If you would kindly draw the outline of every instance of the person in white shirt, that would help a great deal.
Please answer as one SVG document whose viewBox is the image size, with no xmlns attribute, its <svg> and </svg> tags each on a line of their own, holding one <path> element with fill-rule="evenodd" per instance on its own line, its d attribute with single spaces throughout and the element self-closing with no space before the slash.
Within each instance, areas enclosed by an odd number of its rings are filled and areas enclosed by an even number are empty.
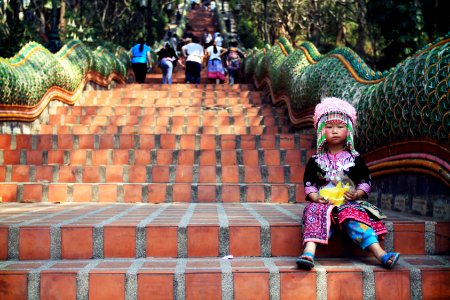
<svg viewBox="0 0 450 300">
<path fill-rule="evenodd" d="M 214 14 L 216 10 L 216 5 L 215 1 L 211 1 L 210 4 L 210 12 L 211 16 L 214 15 Z"/>
<path fill-rule="evenodd" d="M 216 79 L 216 84 L 220 84 L 220 81 L 224 81 L 226 77 L 225 75 L 225 71 L 222 63 L 221 56 L 226 50 L 221 47 L 216 45 L 216 42 L 214 42 L 213 45 L 208 47 L 205 52 L 208 58 L 207 77 L 211 79 Z"/>
<path fill-rule="evenodd" d="M 194 36 L 191 42 L 186 45 L 182 47 L 182 53 L 186 58 L 185 83 L 192 83 L 196 84 L 200 83 L 200 76 L 204 55 L 204 51 L 203 47 L 199 43 L 198 37 Z"/>
<path fill-rule="evenodd" d="M 210 33 L 209 33 L 207 28 L 205 28 L 202 36 L 202 43 L 205 48 L 209 47 L 210 46 L 212 41 L 212 37 Z"/>
<path fill-rule="evenodd" d="M 214 40 L 216 44 L 216 45 L 221 47 L 222 45 L 223 39 L 220 33 L 217 33 L 215 38 Z"/>
</svg>

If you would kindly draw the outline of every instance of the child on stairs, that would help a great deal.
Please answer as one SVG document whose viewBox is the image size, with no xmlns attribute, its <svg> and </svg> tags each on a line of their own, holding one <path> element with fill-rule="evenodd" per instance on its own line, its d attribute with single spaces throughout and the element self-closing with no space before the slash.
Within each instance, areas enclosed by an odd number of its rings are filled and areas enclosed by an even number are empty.
<svg viewBox="0 0 450 300">
<path fill-rule="evenodd" d="M 382 221 L 385 217 L 378 208 L 363 200 L 368 197 L 371 189 L 371 179 L 368 168 L 359 153 L 355 150 L 353 136 L 356 123 L 356 112 L 353 106 L 347 102 L 337 98 L 326 98 L 316 106 L 314 116 L 314 124 L 317 131 L 317 153 L 308 161 L 304 175 L 305 196 L 310 203 L 305 207 L 303 215 L 303 240 L 304 248 L 303 252 L 296 261 L 298 267 L 304 269 L 311 269 L 314 265 L 314 257 L 317 244 L 328 244 L 328 240 L 335 229 L 345 229 L 350 238 L 364 250 L 372 253 L 386 269 L 392 269 L 398 261 L 400 254 L 395 252 L 386 253 L 377 240 L 382 237 L 388 232 Z"/>
</svg>

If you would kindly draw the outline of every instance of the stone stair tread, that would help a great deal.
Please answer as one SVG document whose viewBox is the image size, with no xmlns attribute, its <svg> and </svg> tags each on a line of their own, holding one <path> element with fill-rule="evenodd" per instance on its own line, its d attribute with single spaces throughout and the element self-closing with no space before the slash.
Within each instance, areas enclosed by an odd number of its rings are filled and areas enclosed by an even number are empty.
<svg viewBox="0 0 450 300">
<path fill-rule="evenodd" d="M 138 106 L 134 107 L 126 106 L 115 107 L 95 106 L 89 106 L 94 109 L 82 111 L 74 110 L 74 107 L 60 107 L 56 110 L 58 115 L 51 115 L 61 119 L 63 113 L 65 119 L 70 118 L 67 116 L 82 117 L 88 117 L 92 114 L 96 115 L 109 116 L 140 117 L 147 117 L 152 118 L 151 114 L 158 112 L 157 117 L 175 117 L 180 118 L 199 117 L 199 114 L 204 116 L 208 114 L 212 115 L 217 112 L 218 116 L 224 116 L 238 118 L 246 117 L 243 114 L 245 109 L 248 118 L 257 119 L 263 119 L 269 117 L 273 117 L 274 112 L 278 118 L 286 118 L 284 111 L 277 114 L 278 111 L 270 112 L 271 115 L 255 106 L 246 107 L 242 105 L 233 107 L 226 107 L 215 105 L 198 110 L 191 107 L 189 108 L 180 105 L 178 106 L 175 105 L 170 107 L 160 107 L 156 108 L 153 106 L 146 107 Z"/>
<path fill-rule="evenodd" d="M 246 257 L 227 260 L 220 258 L 191 258 L 187 259 L 159 258 L 126 259 L 35 261 L 20 262 L 14 261 L 0 262 L 0 275 L 4 287 L 9 287 L 9 294 L 19 298 L 24 298 L 28 295 L 39 294 L 42 298 L 53 297 L 64 299 L 71 297 L 90 298 L 101 297 L 122 299 L 151 297 L 161 299 L 198 299 L 202 298 L 213 299 L 270 299 L 307 299 L 338 294 L 346 299 L 352 298 L 407 299 L 423 298 L 430 299 L 437 297 L 444 299 L 450 297 L 448 286 L 450 271 L 449 256 L 403 256 L 394 270 L 382 269 L 374 259 L 364 258 L 320 258 L 316 259 L 316 267 L 310 271 L 296 270 L 294 257 L 261 258 Z M 388 282 L 390 287 L 386 288 Z"/>
<path fill-rule="evenodd" d="M 71 165 L 87 166 L 90 165 L 117 165 L 121 166 L 128 165 L 142 165 L 155 164 L 178 165 L 191 165 L 195 166 L 202 165 L 245 165 L 249 166 L 294 165 L 305 165 L 307 149 L 271 149 L 267 147 L 263 149 L 226 149 L 216 150 L 172 149 L 154 149 L 150 150 L 142 149 L 78 149 L 74 150 L 64 149 L 32 150 L 23 149 L 21 150 L 0 150 L 0 154 L 3 154 L 3 159 L 0 158 L 0 180 L 5 174 L 4 168 L 8 166 L 15 169 L 26 168 L 18 166 L 25 165 L 37 167 L 43 167 Z"/>
<path fill-rule="evenodd" d="M 47 202 L 26 204 L 10 202 L 0 203 L 0 226 L 5 226 L 9 225 L 12 219 L 24 216 L 26 216 L 27 223 L 34 221 L 29 216 L 36 214 L 38 218 L 45 217 L 46 213 L 51 214 L 56 211 L 69 219 L 76 218 L 77 211 L 82 216 L 87 211 L 95 211 L 107 206 L 118 213 L 127 207 L 133 210 L 149 210 L 150 212 L 157 207 L 166 206 L 171 207 L 174 209 L 186 210 L 191 207 L 198 211 L 208 213 L 214 216 L 218 216 L 217 207 L 221 206 L 232 209 L 247 206 L 253 207 L 266 213 L 270 216 L 277 216 L 285 222 L 293 224 L 298 224 L 302 216 L 303 209 L 307 203 L 235 203 L 162 203 L 158 204 L 142 203 L 77 203 L 55 203 Z M 387 216 L 387 222 L 395 222 L 412 223 L 416 222 L 425 223 L 440 223 L 450 225 L 448 221 L 442 221 L 436 220 L 431 217 L 392 210 L 383 209 L 383 213 Z M 141 215 L 135 218 L 140 219 Z M 78 210 L 74 212 L 75 207 Z"/>
<path fill-rule="evenodd" d="M 402 255 L 394 270 L 385 270 L 374 257 L 353 257 L 349 256 L 341 257 L 316 257 L 315 262 L 316 267 L 309 271 L 299 270 L 295 263 L 296 256 L 274 257 L 234 257 L 231 253 L 223 257 L 201 257 L 179 258 L 161 258 L 157 257 L 135 258 L 74 259 L 44 260 L 12 261 L 0 261 L 0 273 L 11 271 L 31 271 L 46 272 L 43 270 L 81 271 L 90 265 L 90 270 L 108 269 L 126 273 L 131 268 L 135 262 L 142 263 L 140 270 L 145 271 L 153 270 L 153 272 L 164 271 L 175 273 L 178 263 L 185 264 L 185 271 L 222 272 L 226 272 L 221 265 L 224 261 L 231 266 L 234 272 L 257 271 L 270 272 L 271 265 L 275 265 L 279 271 L 298 273 L 318 273 L 324 270 L 329 271 L 384 271 L 390 273 L 401 271 L 418 269 L 422 270 L 443 269 L 450 272 L 450 255 Z"/>
<path fill-rule="evenodd" d="M 162 203 L 158 204 L 106 203 L 35 203 L 31 204 L 11 203 L 3 203 L 0 207 L 0 253 L 0 259 L 26 260 L 35 259 L 76 258 L 136 258 L 149 256 L 162 257 L 190 257 L 205 256 L 214 257 L 227 255 L 272 257 L 277 256 L 297 256 L 301 249 L 301 221 L 303 209 L 306 203 L 291 204 L 259 203 Z M 387 219 L 386 224 L 390 232 L 383 244 L 386 249 L 400 252 L 406 255 L 444 254 L 449 252 L 449 223 L 432 220 L 432 218 L 386 210 Z M 361 258 L 368 255 L 352 245 L 345 247 L 338 235 L 332 238 L 329 245 L 320 249 L 317 257 L 337 257 L 350 253 Z"/>
<path fill-rule="evenodd" d="M 263 134 L 198 134 L 150 133 L 146 134 L 128 133 L 116 134 L 112 133 L 108 134 L 93 133 L 79 134 L 23 134 L 11 136 L 9 135 L 1 135 L 1 148 L 3 151 L 8 150 L 17 150 L 19 154 L 21 149 L 33 150 L 68 149 L 148 149 L 182 149 L 203 150 L 228 149 L 287 149 L 310 148 L 312 144 L 313 138 L 311 134 L 287 133 Z"/>
<path fill-rule="evenodd" d="M 170 183 L 164 182 L 146 183 L 142 178 L 141 182 L 99 183 L 77 183 L 73 182 L 59 183 L 49 182 L 27 183 L 0 183 L 0 197 L 6 202 L 39 203 L 80 203 L 88 201 L 114 203 L 165 203 L 190 202 L 209 203 L 218 201 L 227 202 L 246 202 L 251 203 L 258 202 L 291 203 L 304 201 L 304 196 L 301 188 L 296 183 L 241 183 L 225 182 L 220 184 L 216 183 Z"/>
<path fill-rule="evenodd" d="M 118 134 L 122 133 L 135 134 L 183 134 L 201 134 L 205 133 L 210 134 L 256 134 L 279 133 L 289 133 L 290 129 L 283 126 L 233 126 L 222 126 L 218 127 L 212 126 L 201 126 L 197 127 L 189 126 L 154 126 L 132 125 L 119 125 L 115 126 L 109 125 L 104 126 L 100 125 L 94 125 L 90 126 L 82 125 L 64 125 L 60 126 L 56 125 L 43 125 L 41 127 L 41 132 L 49 134 L 65 134 L 69 133 L 78 134 L 100 134 L 104 133 L 109 134 Z"/>
<path fill-rule="evenodd" d="M 166 91 L 173 88 L 175 86 L 178 91 L 185 91 L 187 90 L 192 92 L 199 91 L 240 91 L 253 91 L 254 89 L 253 84 L 241 83 L 235 84 L 231 86 L 224 84 L 219 84 L 203 83 L 194 85 L 192 84 L 177 83 L 176 85 L 164 85 L 160 83 L 146 83 L 142 84 L 132 83 L 131 84 L 121 85 L 117 85 L 113 91 L 108 91 L 111 93 L 118 93 L 122 91 L 126 87 L 130 87 L 130 90 L 134 92 L 153 91 Z M 154 77 L 161 80 L 161 74 L 155 74 L 151 73 L 146 75 L 150 77 Z M 94 92 L 107 92 L 104 90 L 97 90 Z M 92 90 L 88 92 L 93 92 Z"/>
<path fill-rule="evenodd" d="M 383 209 L 388 218 L 385 223 L 389 233 L 381 243 L 386 250 L 402 252 L 402 257 L 394 270 L 386 270 L 374 259 L 336 234 L 317 252 L 315 268 L 310 271 L 298 270 L 294 262 L 301 249 L 301 217 L 306 204 L 301 176 L 306 161 L 314 152 L 313 130 L 299 132 L 291 127 L 285 107 L 273 107 L 265 91 L 255 91 L 253 84 L 209 84 L 204 68 L 200 85 L 184 84 L 184 71 L 179 68 L 173 75 L 174 85 L 162 85 L 160 72 L 147 75 L 146 83 L 117 85 L 111 90 L 85 90 L 75 106 L 55 106 L 33 134 L 0 134 L 0 299 L 284 299 L 450 299 L 450 222 L 413 214 Z M 194 34 L 201 35 L 204 27 L 215 31 L 215 24 L 207 11 L 199 9 L 188 13 Z M 244 174 L 260 170 L 261 182 L 254 182 Z M 222 259 L 231 254 L 234 259 Z"/>
</svg>

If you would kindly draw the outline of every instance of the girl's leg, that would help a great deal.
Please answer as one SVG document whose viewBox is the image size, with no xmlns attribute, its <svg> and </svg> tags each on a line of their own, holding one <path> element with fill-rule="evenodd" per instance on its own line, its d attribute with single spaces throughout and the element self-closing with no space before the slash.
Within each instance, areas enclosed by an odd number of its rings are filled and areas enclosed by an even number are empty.
<svg viewBox="0 0 450 300">
<path fill-rule="evenodd" d="M 399 253 L 387 253 L 381 246 L 378 242 L 377 236 L 374 230 L 369 226 L 359 222 L 352 220 L 348 220 L 343 223 L 343 225 L 346 229 L 349 236 L 352 240 L 364 250 L 371 252 L 385 267 L 391 269 L 396 263 L 400 255 Z"/>
<path fill-rule="evenodd" d="M 314 266 L 314 257 L 316 250 L 317 244 L 327 244 L 329 239 L 331 236 L 333 231 L 332 220 L 331 216 L 333 207 L 328 205 L 315 203 L 309 203 L 304 210 L 302 223 L 303 227 L 303 240 L 304 248 L 302 254 L 297 259 L 296 263 L 299 268 L 309 269 Z"/>
<path fill-rule="evenodd" d="M 297 258 L 296 263 L 299 269 L 310 269 L 315 266 L 314 265 L 314 257 L 317 245 L 313 242 L 307 242 L 305 246 L 302 254 Z"/>
<path fill-rule="evenodd" d="M 307 242 L 304 248 L 303 253 L 308 252 L 314 255 L 315 255 L 316 247 L 317 249 L 317 244 L 313 242 Z"/>
<path fill-rule="evenodd" d="M 367 250 L 371 252 L 379 261 L 381 261 L 381 257 L 386 254 L 386 252 L 381 246 L 378 242 L 367 247 Z"/>
<path fill-rule="evenodd" d="M 346 230 L 351 240 L 359 246 L 365 251 L 369 246 L 373 244 L 378 243 L 378 239 L 376 234 L 374 230 L 369 226 L 363 223 L 349 219 L 342 224 L 342 225 Z"/>
<path fill-rule="evenodd" d="M 397 262 L 400 256 L 400 253 L 396 252 L 391 252 L 387 253 L 381 246 L 378 242 L 367 247 L 367 250 L 371 252 L 385 268 L 389 269 L 393 269 Z"/>
<path fill-rule="evenodd" d="M 317 243 L 313 242 L 306 242 L 305 246 L 303 250 L 303 254 L 300 256 L 301 258 L 304 253 L 311 253 L 314 257 L 317 247 Z M 329 237 L 330 239 L 333 234 L 335 228 L 332 226 L 331 226 L 328 239 Z M 312 262 L 312 259 L 311 260 Z"/>
</svg>

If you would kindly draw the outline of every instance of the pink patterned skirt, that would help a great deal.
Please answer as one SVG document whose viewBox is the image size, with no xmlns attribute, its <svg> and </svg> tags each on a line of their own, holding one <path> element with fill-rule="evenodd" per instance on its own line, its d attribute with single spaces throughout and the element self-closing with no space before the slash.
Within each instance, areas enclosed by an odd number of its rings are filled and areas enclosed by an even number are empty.
<svg viewBox="0 0 450 300">
<path fill-rule="evenodd" d="M 224 80 L 226 79 L 225 72 L 221 60 L 215 59 L 208 61 L 208 68 L 207 77 L 213 79 L 217 79 Z"/>
<path fill-rule="evenodd" d="M 328 244 L 330 229 L 332 224 L 336 224 L 340 226 L 343 222 L 349 219 L 366 224 L 374 230 L 378 237 L 378 239 L 383 239 L 383 236 L 387 233 L 387 229 L 381 220 L 376 219 L 376 217 L 367 212 L 360 204 L 352 202 L 350 203 L 346 203 L 338 207 L 332 205 L 315 203 L 310 203 L 305 207 L 302 220 L 303 228 L 303 243 L 312 242 L 323 244 Z"/>
</svg>

